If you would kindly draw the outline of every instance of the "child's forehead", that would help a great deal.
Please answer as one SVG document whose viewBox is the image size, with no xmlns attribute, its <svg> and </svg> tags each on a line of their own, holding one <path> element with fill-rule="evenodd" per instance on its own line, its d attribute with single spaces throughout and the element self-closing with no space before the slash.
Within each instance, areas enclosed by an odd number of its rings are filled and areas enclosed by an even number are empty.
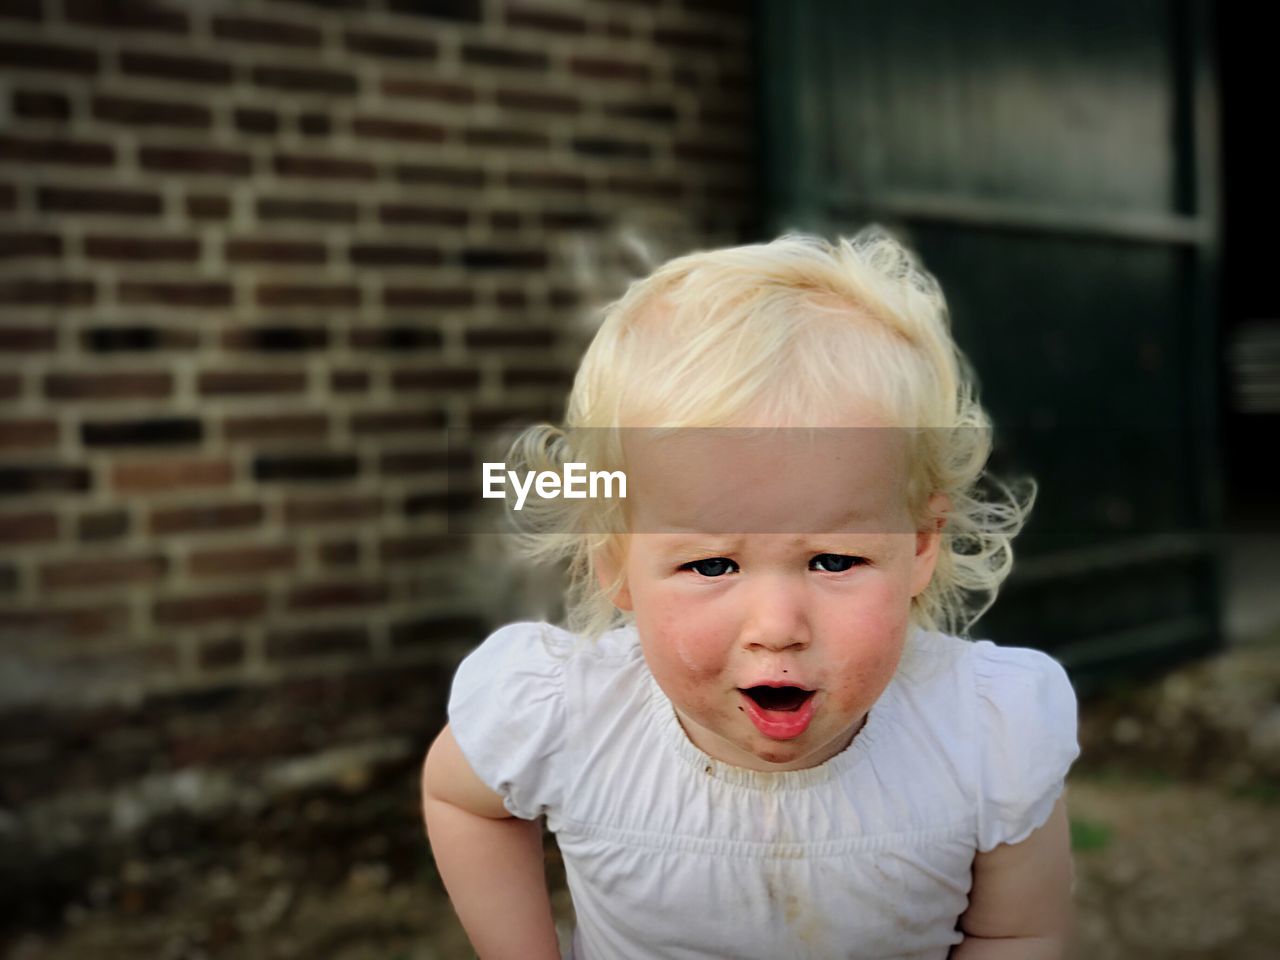
<svg viewBox="0 0 1280 960">
<path fill-rule="evenodd" d="M 629 488 L 627 509 L 632 532 L 681 532 L 698 530 L 713 533 L 910 532 L 907 506 L 909 437 L 894 427 L 868 426 L 825 428 L 687 428 L 671 430 L 623 430 L 623 448 Z"/>
</svg>

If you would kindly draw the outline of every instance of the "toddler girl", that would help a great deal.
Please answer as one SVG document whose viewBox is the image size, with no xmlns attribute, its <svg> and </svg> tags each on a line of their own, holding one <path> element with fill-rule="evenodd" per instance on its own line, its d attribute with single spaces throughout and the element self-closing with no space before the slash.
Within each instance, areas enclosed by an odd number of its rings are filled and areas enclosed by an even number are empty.
<svg viewBox="0 0 1280 960">
<path fill-rule="evenodd" d="M 436 861 L 458 915 L 482 959 L 559 957 L 544 875 L 539 818 L 557 835 L 576 915 L 571 954 L 579 960 L 646 958 L 1059 958 L 1066 952 L 1072 872 L 1062 782 L 1077 753 L 1075 698 L 1062 668 L 1044 653 L 957 638 L 989 606 L 1012 563 L 1010 545 L 1031 500 L 993 481 L 978 490 L 992 434 L 952 338 L 938 285 L 891 236 L 875 228 L 833 245 L 805 236 L 684 256 L 663 266 L 610 307 L 574 381 L 565 431 L 536 427 L 513 448 L 532 467 L 582 461 L 626 474 L 627 498 L 543 499 L 534 551 L 569 559 L 569 629 L 518 623 L 495 632 L 458 669 L 446 726 L 429 752 L 423 771 L 424 814 Z"/>
</svg>

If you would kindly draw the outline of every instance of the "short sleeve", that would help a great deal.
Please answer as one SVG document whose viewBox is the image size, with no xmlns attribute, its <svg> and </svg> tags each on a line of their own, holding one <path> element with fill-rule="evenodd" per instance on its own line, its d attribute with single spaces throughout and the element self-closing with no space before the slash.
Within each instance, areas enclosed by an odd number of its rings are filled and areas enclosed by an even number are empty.
<svg viewBox="0 0 1280 960">
<path fill-rule="evenodd" d="M 1001 647 L 986 640 L 974 643 L 974 672 L 980 757 L 979 782 L 978 849 L 984 853 L 1001 844 L 1020 842 L 1046 822 L 1063 789 L 1067 771 L 1078 755 L 1076 697 L 1063 667 L 1047 654 L 1033 649 Z"/>
<path fill-rule="evenodd" d="M 448 707 L 450 728 L 464 756 L 482 782 L 501 796 L 507 809 L 515 817 L 533 820 L 559 804 L 562 789 L 559 771 L 565 738 L 564 649 L 557 636 L 561 632 L 545 624 L 517 623 L 496 631 L 462 662 L 455 675 Z"/>
</svg>

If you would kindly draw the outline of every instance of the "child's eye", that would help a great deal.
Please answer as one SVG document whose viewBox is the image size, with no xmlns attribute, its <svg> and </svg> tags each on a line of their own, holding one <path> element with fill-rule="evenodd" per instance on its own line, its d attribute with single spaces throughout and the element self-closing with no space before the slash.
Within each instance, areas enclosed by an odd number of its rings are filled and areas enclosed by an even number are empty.
<svg viewBox="0 0 1280 960">
<path fill-rule="evenodd" d="M 738 568 L 736 563 L 728 558 L 720 557 L 714 557 L 695 561 L 681 565 L 680 570 L 691 570 L 705 577 L 719 577 L 731 572 L 735 572 Z"/>
<path fill-rule="evenodd" d="M 824 572 L 837 573 L 844 572 L 855 566 L 865 562 L 862 558 L 846 555 L 825 553 L 814 556 L 810 562 L 810 569 L 816 569 Z"/>
</svg>

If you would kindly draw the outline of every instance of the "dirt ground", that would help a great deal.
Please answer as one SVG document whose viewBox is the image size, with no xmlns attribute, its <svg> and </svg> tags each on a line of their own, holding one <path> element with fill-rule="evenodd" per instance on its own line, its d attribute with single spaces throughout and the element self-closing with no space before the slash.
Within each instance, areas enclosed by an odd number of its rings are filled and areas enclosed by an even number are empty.
<svg viewBox="0 0 1280 960">
<path fill-rule="evenodd" d="M 1084 755 L 1068 782 L 1079 912 L 1077 957 L 1099 960 L 1153 957 L 1262 960 L 1280 956 L 1280 912 L 1274 910 L 1280 875 L 1280 643 L 1231 652 L 1083 705 L 1081 731 Z M 47 919 L 0 942 L 0 952 L 14 960 L 199 960 L 205 958 L 364 960 L 447 960 L 472 956 L 439 886 L 417 821 L 414 771 L 408 767 L 358 792 L 311 795 L 248 824 L 170 823 L 149 831 L 146 842 L 106 870 L 89 863 L 69 866 L 65 902 Z M 552 848 L 549 859 L 558 913 L 571 916 Z"/>
</svg>

